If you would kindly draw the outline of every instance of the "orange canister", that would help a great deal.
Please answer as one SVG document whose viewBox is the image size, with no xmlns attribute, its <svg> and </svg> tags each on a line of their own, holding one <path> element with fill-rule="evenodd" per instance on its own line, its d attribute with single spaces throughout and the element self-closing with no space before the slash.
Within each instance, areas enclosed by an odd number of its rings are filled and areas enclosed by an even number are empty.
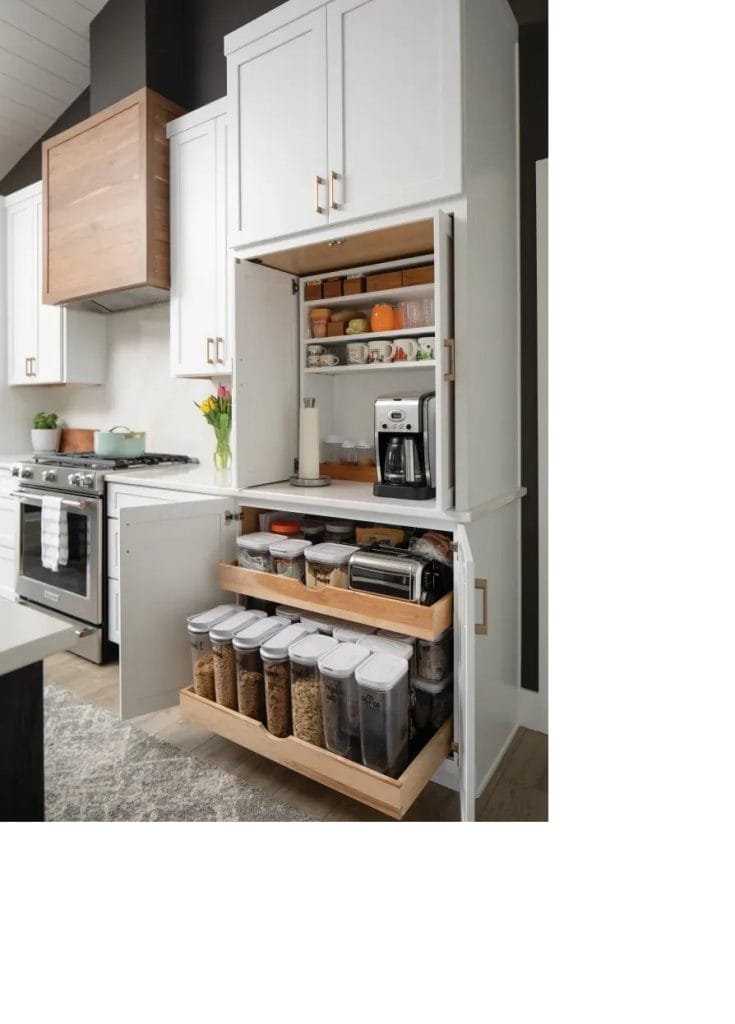
<svg viewBox="0 0 735 1024">
<path fill-rule="evenodd" d="M 269 528 L 271 532 L 288 538 L 297 539 L 303 538 L 301 525 L 297 520 L 281 519 L 272 522 Z"/>
<path fill-rule="evenodd" d="M 389 331 L 394 329 L 394 312 L 392 307 L 387 304 L 375 304 L 371 310 L 370 319 L 371 331 L 376 332 Z"/>
</svg>

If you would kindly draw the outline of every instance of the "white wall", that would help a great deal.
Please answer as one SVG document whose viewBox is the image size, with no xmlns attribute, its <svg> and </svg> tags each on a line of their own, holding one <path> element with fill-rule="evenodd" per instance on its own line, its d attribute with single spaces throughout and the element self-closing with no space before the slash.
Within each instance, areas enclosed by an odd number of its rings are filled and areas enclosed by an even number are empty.
<svg viewBox="0 0 735 1024">
<path fill-rule="evenodd" d="M 0 452 L 21 453 L 29 449 L 29 431 L 33 415 L 39 411 L 56 411 L 66 426 L 105 429 L 121 424 L 147 433 L 146 450 L 195 456 L 205 463 L 211 462 L 214 447 L 214 432 L 193 404 L 212 392 L 212 382 L 208 380 L 178 380 L 171 378 L 169 366 L 169 304 L 164 304 L 112 314 L 108 318 L 108 364 L 106 384 L 99 386 L 68 385 L 55 387 L 0 387 Z M 4 386 L 7 371 L 3 358 L 0 382 Z"/>
</svg>

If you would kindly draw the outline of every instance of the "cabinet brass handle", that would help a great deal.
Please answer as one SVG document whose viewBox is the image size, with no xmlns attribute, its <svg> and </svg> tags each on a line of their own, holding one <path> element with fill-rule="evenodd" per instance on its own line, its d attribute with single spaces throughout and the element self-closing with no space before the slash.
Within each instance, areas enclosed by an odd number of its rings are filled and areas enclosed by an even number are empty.
<svg viewBox="0 0 735 1024">
<path fill-rule="evenodd" d="M 36 357 L 31 357 L 31 375 L 35 377 L 37 374 L 35 368 Z"/>
<path fill-rule="evenodd" d="M 319 198 L 319 191 L 320 185 L 324 184 L 324 180 L 319 175 L 315 175 L 314 183 L 315 193 L 315 211 L 319 214 L 324 214 L 325 212 L 324 208 L 320 205 Z"/>
<path fill-rule="evenodd" d="M 476 578 L 474 584 L 475 590 L 479 590 L 482 595 L 482 622 L 475 624 L 475 634 L 480 635 L 487 635 L 488 631 L 488 616 L 487 593 L 487 579 L 480 578 Z"/>
<path fill-rule="evenodd" d="M 449 351 L 449 369 L 446 370 L 443 376 L 443 379 L 448 382 L 455 382 L 455 338 L 446 338 L 444 341 L 444 345 Z"/>
<path fill-rule="evenodd" d="M 207 337 L 207 364 L 214 364 L 215 361 L 212 357 L 212 347 L 214 344 L 214 339 L 211 337 Z"/>
<path fill-rule="evenodd" d="M 25 361 L 25 376 L 27 377 L 31 376 L 29 366 L 30 362 L 30 358 L 26 356 Z"/>
<path fill-rule="evenodd" d="M 224 364 L 224 347 L 223 338 L 218 336 L 215 340 L 216 340 L 216 361 L 221 364 Z M 222 351 L 220 351 L 220 346 L 222 346 Z"/>
<path fill-rule="evenodd" d="M 332 170 L 329 175 L 329 205 L 331 209 L 338 209 L 338 205 L 334 198 L 334 184 L 338 174 Z"/>
</svg>

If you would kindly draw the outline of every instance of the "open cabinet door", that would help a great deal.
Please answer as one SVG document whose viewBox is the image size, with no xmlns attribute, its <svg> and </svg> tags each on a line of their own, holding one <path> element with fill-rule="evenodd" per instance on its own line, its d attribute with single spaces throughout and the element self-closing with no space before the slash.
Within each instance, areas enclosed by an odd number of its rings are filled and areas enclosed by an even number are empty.
<svg viewBox="0 0 735 1024">
<path fill-rule="evenodd" d="M 436 363 L 437 465 L 437 501 L 440 509 L 454 508 L 454 334 L 453 284 L 454 280 L 453 251 L 453 217 L 440 210 L 435 217 L 434 232 L 435 270 L 435 322 L 436 328 L 435 351 Z"/>
<path fill-rule="evenodd" d="M 460 763 L 463 809 L 481 795 L 502 757 L 517 728 L 520 680 L 520 499 L 515 499 L 472 523 L 458 525 L 455 536 L 458 546 L 455 579 L 455 636 L 459 638 L 458 678 Z M 463 746 L 468 753 L 462 757 Z"/>
<path fill-rule="evenodd" d="M 222 594 L 217 582 L 217 566 L 222 557 L 231 557 L 225 547 L 234 538 L 233 527 L 226 524 L 225 513 L 233 510 L 234 499 L 211 497 L 193 501 L 125 508 L 120 511 L 120 718 L 125 719 L 178 704 L 178 692 L 191 679 L 191 660 L 186 635 L 186 616 L 222 602 Z"/>
<path fill-rule="evenodd" d="M 461 820 L 473 821 L 475 817 L 475 635 L 475 608 L 474 601 L 475 567 L 471 548 L 466 530 L 459 526 L 455 536 L 456 546 L 454 582 L 455 688 L 454 714 L 455 722 L 455 739 L 459 748 L 459 785 Z"/>
<path fill-rule="evenodd" d="M 237 263 L 235 269 L 236 376 L 237 386 L 234 414 L 236 445 L 236 484 L 240 488 L 286 480 L 294 471 L 294 460 L 298 452 L 298 292 L 296 279 L 290 274 L 244 260 Z"/>
</svg>

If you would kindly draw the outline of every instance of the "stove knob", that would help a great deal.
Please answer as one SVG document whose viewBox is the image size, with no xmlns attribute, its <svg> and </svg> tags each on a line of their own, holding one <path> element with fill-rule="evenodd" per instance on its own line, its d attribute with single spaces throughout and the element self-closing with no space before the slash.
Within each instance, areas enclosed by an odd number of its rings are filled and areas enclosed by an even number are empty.
<svg viewBox="0 0 735 1024">
<path fill-rule="evenodd" d="M 11 475 L 15 477 L 18 477 L 20 472 L 20 467 L 16 465 L 14 466 L 13 466 L 11 471 Z"/>
<path fill-rule="evenodd" d="M 27 479 L 32 477 L 32 469 L 29 467 L 21 467 L 20 474 L 21 478 Z"/>
<path fill-rule="evenodd" d="M 44 470 L 41 475 L 43 481 L 47 481 L 52 482 L 56 480 L 56 474 L 54 470 Z"/>
<path fill-rule="evenodd" d="M 68 475 L 67 479 L 69 484 L 73 486 L 80 486 L 81 482 L 81 478 L 79 473 L 73 473 Z"/>
<path fill-rule="evenodd" d="M 83 482 L 86 487 L 91 488 L 95 485 L 95 475 L 92 473 L 87 473 L 83 475 Z"/>
</svg>

